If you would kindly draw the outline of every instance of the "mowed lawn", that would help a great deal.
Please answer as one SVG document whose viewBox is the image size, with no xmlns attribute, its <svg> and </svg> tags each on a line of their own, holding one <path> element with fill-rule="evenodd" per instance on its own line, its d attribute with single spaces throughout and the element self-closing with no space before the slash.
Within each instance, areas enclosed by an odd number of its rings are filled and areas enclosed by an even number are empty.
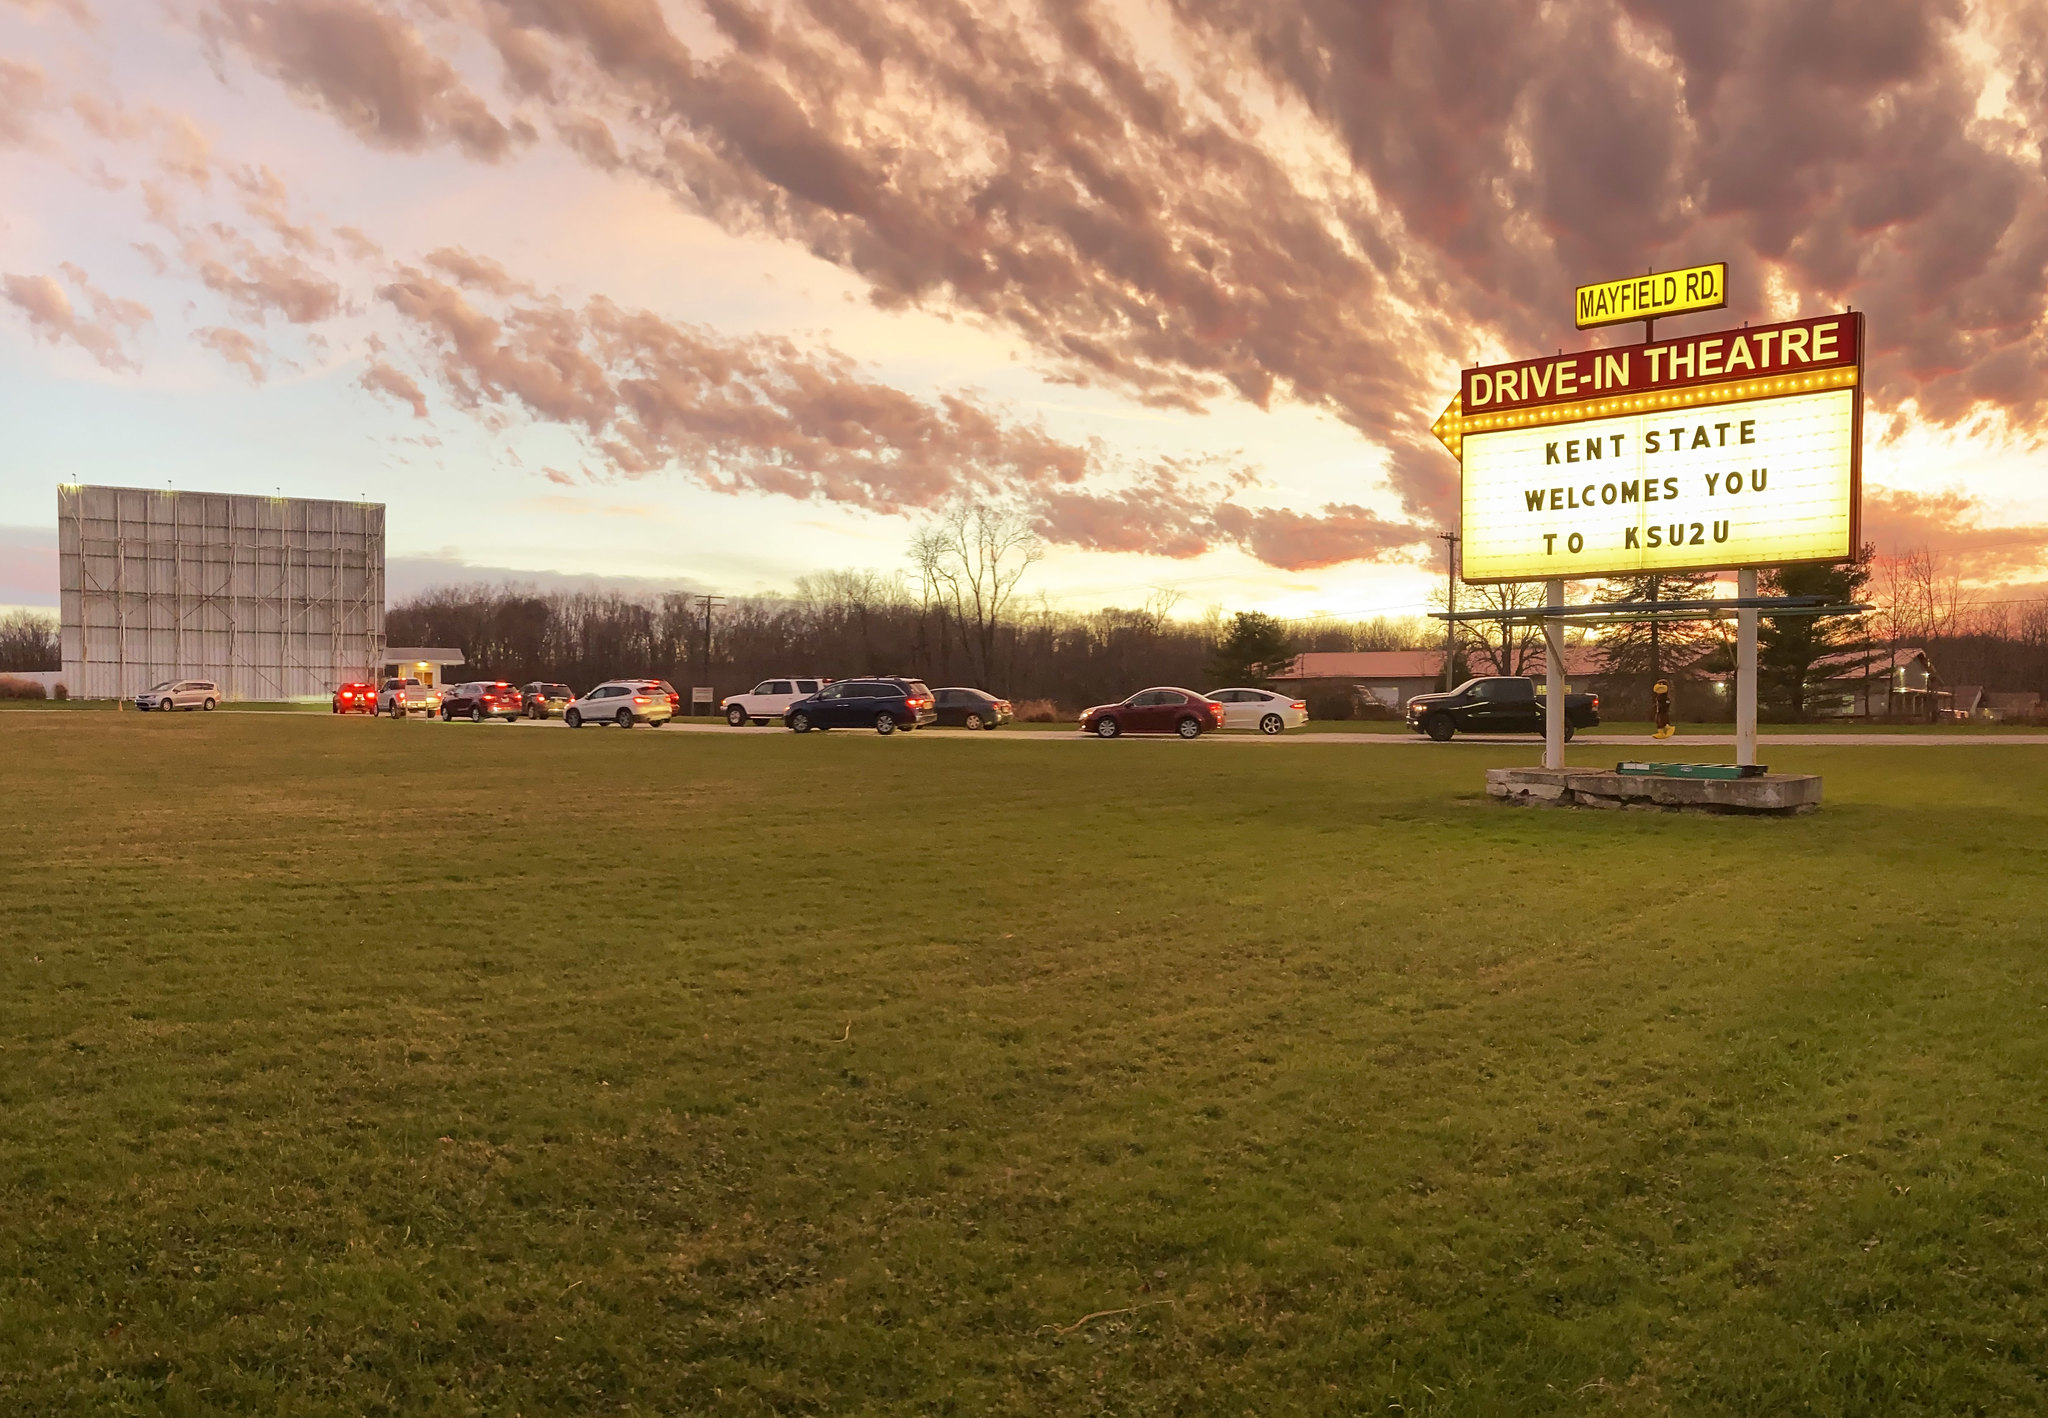
<svg viewBox="0 0 2048 1418">
<path fill-rule="evenodd" d="M 1773 750 L 1774 765 L 1826 772 L 1825 811 L 1787 822 L 1536 811 L 1486 804 L 1482 768 L 1535 757 L 1536 747 L 1046 742 L 995 736 L 565 731 L 279 716 L 16 714 L 0 717 L 0 1221 L 0 1413 L 545 1414 L 2018 1413 L 2048 1405 L 2048 753 L 2031 747 Z"/>
</svg>

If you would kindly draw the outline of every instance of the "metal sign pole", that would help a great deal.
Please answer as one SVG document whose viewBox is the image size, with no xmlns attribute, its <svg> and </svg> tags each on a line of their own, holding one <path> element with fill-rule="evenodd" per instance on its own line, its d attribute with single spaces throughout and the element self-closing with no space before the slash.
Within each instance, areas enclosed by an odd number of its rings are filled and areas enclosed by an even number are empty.
<svg viewBox="0 0 2048 1418">
<path fill-rule="evenodd" d="M 1740 767 L 1757 763 L 1758 643 L 1758 611 L 1754 609 L 1737 610 L 1736 672 L 1737 676 L 1736 719 L 1737 763 Z M 1738 599 L 1753 600 L 1757 597 L 1758 572 L 1753 569 L 1744 569 L 1737 572 Z"/>
<path fill-rule="evenodd" d="M 1566 684 L 1564 661 L 1564 621 L 1553 616 L 1545 618 L 1543 626 L 1546 652 L 1545 769 L 1555 770 L 1563 768 Z M 1546 607 L 1561 608 L 1564 604 L 1565 584 L 1561 579 L 1546 582 Z"/>
</svg>

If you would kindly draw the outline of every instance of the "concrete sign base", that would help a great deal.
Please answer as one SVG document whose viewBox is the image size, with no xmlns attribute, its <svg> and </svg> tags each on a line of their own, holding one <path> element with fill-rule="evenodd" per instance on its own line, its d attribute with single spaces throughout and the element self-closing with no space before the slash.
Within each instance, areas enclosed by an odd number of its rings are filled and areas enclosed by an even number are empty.
<svg viewBox="0 0 2048 1418">
<path fill-rule="evenodd" d="M 1537 806 L 1559 806 L 1785 816 L 1813 812 L 1820 806 L 1822 780 L 1818 775 L 1771 774 L 1739 779 L 1697 779 L 1621 774 L 1605 768 L 1502 768 L 1486 770 L 1488 796 L 1510 803 Z"/>
</svg>

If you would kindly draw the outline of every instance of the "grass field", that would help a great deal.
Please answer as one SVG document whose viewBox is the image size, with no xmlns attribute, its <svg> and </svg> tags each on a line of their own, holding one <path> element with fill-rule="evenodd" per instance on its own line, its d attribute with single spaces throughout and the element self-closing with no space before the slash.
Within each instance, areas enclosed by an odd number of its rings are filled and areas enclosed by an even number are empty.
<svg viewBox="0 0 2048 1418">
<path fill-rule="evenodd" d="M 0 720 L 10 830 L 1 842 L 0 1413 L 71 1414 L 2021 1413 L 2048 1404 L 2047 757 L 2033 747 L 1784 749 L 1773 764 L 1827 774 L 1827 808 L 1789 821 L 1531 811 L 1484 803 L 1480 770 L 1538 751 L 1455 745 L 1406 751 L 987 741 L 962 736 L 583 734 L 291 716 L 13 714 Z"/>
</svg>

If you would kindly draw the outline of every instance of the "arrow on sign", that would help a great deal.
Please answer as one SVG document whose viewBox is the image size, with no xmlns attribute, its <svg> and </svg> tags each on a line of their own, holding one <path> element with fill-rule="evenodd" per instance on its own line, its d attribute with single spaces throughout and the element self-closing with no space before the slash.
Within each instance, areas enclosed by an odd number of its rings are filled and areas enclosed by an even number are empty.
<svg viewBox="0 0 2048 1418">
<path fill-rule="evenodd" d="M 1431 430 L 1453 457 L 1462 460 L 1462 438 L 1466 423 L 1462 407 L 1462 392 L 1454 394 L 1444 411 L 1433 424 Z"/>
</svg>

